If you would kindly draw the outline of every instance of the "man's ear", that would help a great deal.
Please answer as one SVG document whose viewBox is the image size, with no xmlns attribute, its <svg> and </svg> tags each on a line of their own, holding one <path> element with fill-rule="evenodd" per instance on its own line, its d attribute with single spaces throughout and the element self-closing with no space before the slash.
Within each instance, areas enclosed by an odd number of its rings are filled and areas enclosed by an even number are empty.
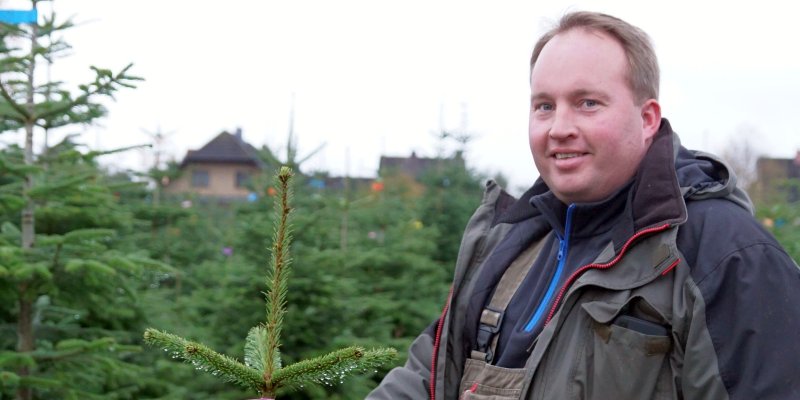
<svg viewBox="0 0 800 400">
<path fill-rule="evenodd" d="M 647 143 L 650 143 L 660 127 L 661 121 L 661 114 L 660 105 L 656 99 L 650 99 L 645 101 L 641 107 L 642 126 L 644 137 Z"/>
</svg>

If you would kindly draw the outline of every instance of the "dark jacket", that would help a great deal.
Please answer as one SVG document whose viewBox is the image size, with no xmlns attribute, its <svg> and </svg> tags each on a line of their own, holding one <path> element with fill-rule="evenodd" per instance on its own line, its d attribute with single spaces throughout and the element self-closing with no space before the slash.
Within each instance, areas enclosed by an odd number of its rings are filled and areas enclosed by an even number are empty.
<svg viewBox="0 0 800 400">
<path fill-rule="evenodd" d="M 631 185 L 615 195 L 624 197 L 619 210 L 607 228 L 575 250 L 579 254 L 558 285 L 557 293 L 548 303 L 541 331 L 524 350 L 506 334 L 506 353 L 523 356 L 509 363 L 523 362 L 525 381 L 521 399 L 800 399 L 800 289 L 800 268 L 752 216 L 752 207 L 745 194 L 736 188 L 733 173 L 716 157 L 683 149 L 665 119 Z M 541 180 L 516 201 L 490 181 L 484 199 L 466 228 L 457 262 L 452 291 L 442 316 L 412 343 L 406 366 L 392 370 L 367 399 L 427 399 L 457 399 L 464 365 L 475 343 L 478 315 L 509 260 L 527 244 L 525 238 L 551 234 L 559 229 L 559 221 L 553 219 L 555 203 L 546 201 L 549 190 Z M 627 317 L 646 322 L 644 328 L 620 324 Z M 552 247 L 544 246 L 540 260 L 553 258 Z"/>
</svg>

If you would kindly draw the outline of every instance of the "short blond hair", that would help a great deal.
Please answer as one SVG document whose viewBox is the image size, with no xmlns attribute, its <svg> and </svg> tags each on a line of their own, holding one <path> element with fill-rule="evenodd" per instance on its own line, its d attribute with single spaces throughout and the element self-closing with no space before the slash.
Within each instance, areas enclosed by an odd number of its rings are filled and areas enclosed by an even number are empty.
<svg viewBox="0 0 800 400">
<path fill-rule="evenodd" d="M 604 32 L 619 42 L 627 57 L 629 68 L 627 80 L 636 100 L 642 103 L 649 99 L 658 99 L 659 91 L 659 68 L 657 58 L 649 36 L 642 30 L 618 18 L 602 13 L 582 11 L 568 13 L 563 16 L 556 26 L 541 36 L 535 45 L 530 62 L 530 66 L 532 70 L 544 46 L 555 36 L 573 29 L 582 28 L 592 31 Z"/>
</svg>

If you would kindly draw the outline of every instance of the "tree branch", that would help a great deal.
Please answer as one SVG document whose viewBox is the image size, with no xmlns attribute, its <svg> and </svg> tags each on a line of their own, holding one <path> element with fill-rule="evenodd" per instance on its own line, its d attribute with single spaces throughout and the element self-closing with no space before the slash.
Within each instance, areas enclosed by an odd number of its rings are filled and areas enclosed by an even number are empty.
<svg viewBox="0 0 800 400">
<path fill-rule="evenodd" d="M 105 94 L 110 96 L 115 84 L 126 87 L 136 87 L 122 81 L 127 80 L 143 80 L 138 77 L 125 75 L 126 71 L 134 64 L 129 64 L 115 76 L 108 76 L 109 80 L 105 82 L 99 81 L 103 74 L 100 74 L 94 83 L 92 90 L 87 87 L 86 92 L 64 106 L 54 108 L 36 116 L 36 119 L 45 119 L 54 115 L 66 113 L 76 106 L 88 104 L 90 97 L 100 94 Z M 100 70 L 95 68 L 96 72 Z"/>
<path fill-rule="evenodd" d="M 0 93 L 4 99 L 8 102 L 11 107 L 21 115 L 25 118 L 21 121 L 18 122 L 23 122 L 30 119 L 30 115 L 27 110 L 26 110 L 12 98 L 10 94 L 6 88 L 6 84 L 0 81 Z"/>
</svg>

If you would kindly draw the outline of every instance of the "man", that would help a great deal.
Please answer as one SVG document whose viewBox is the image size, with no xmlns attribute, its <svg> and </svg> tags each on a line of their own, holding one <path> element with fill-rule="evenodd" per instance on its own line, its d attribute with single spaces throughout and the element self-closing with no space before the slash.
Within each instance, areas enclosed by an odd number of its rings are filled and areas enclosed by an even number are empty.
<svg viewBox="0 0 800 400">
<path fill-rule="evenodd" d="M 647 34 L 621 20 L 599 13 L 578 12 L 567 15 L 536 43 L 531 62 L 530 148 L 541 178 L 517 201 L 489 182 L 483 202 L 467 225 L 457 263 L 451 296 L 440 318 L 413 342 L 406 366 L 392 370 L 368 399 L 800 399 L 800 268 L 752 216 L 752 207 L 746 195 L 736 187 L 734 174 L 715 157 L 683 148 L 662 115 L 658 101 L 658 64 Z"/>
</svg>

